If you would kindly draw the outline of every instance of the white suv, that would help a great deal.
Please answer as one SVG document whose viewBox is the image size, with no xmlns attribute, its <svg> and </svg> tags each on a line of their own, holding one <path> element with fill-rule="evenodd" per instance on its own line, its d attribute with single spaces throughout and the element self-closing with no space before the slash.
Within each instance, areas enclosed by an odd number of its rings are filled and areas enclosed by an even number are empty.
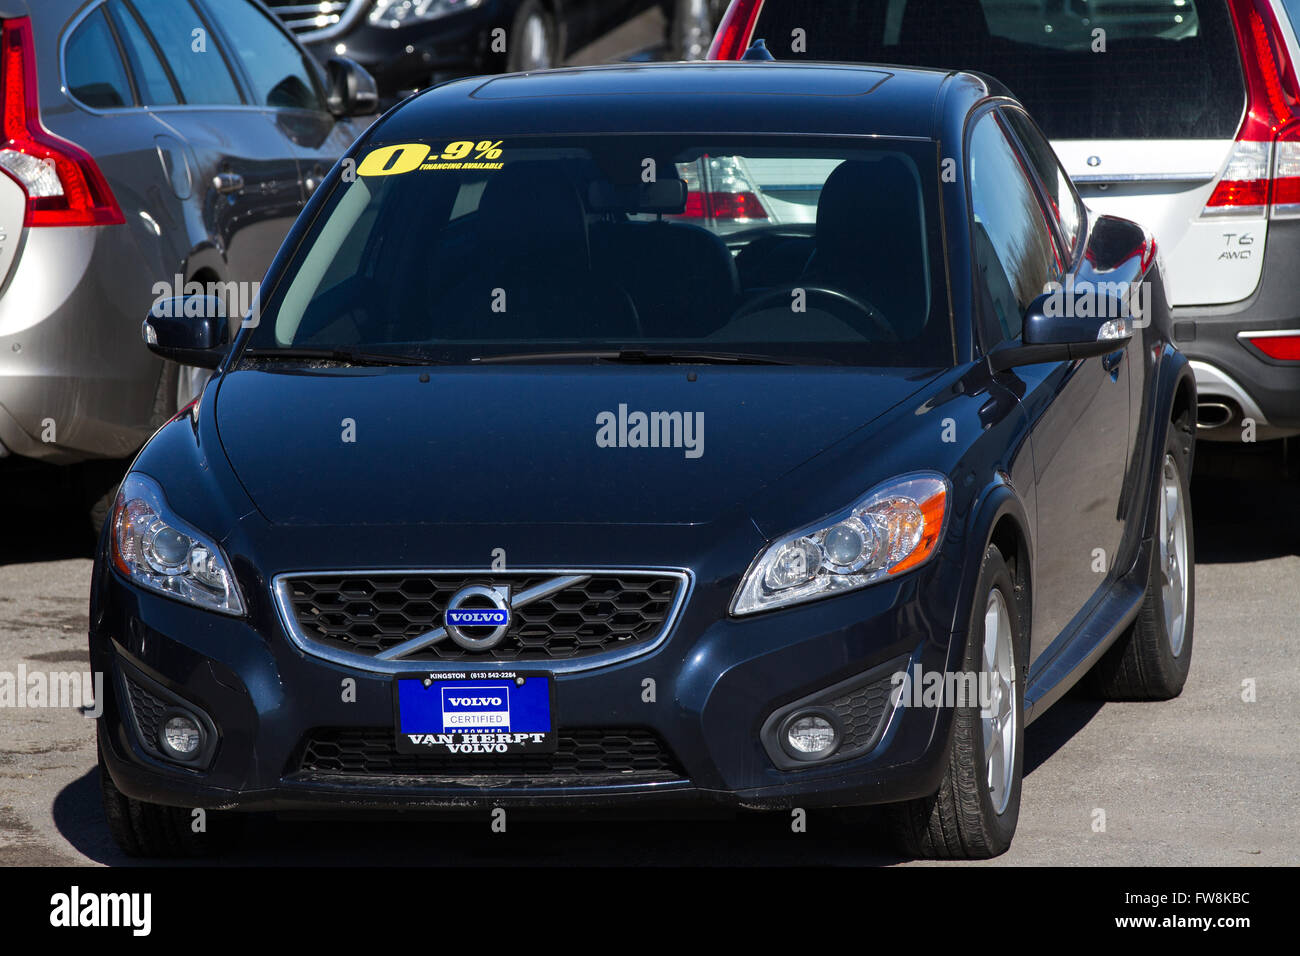
<svg viewBox="0 0 1300 956">
<path fill-rule="evenodd" d="M 1091 210 L 1139 221 L 1155 235 L 1165 269 L 1175 342 L 1192 360 L 1199 390 L 1198 438 L 1241 441 L 1249 418 L 1257 440 L 1300 435 L 1300 95 L 1296 72 L 1299 0 L 780 0 L 733 0 L 709 51 L 712 59 L 738 59 L 760 38 L 777 60 L 855 61 L 967 69 L 989 74 L 1008 86 L 1039 122 Z"/>
</svg>

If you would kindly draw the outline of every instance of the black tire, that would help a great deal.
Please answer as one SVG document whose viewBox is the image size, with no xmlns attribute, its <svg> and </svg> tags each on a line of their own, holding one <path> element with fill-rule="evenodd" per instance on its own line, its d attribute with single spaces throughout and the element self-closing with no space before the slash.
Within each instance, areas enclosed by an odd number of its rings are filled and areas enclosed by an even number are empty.
<svg viewBox="0 0 1300 956">
<path fill-rule="evenodd" d="M 80 491 L 85 512 L 94 534 L 97 539 L 113 508 L 121 481 L 129 464 L 129 459 L 106 459 L 84 462 L 77 466 Z"/>
<path fill-rule="evenodd" d="M 204 832 L 195 832 L 196 820 L 192 809 L 157 805 L 136 800 L 122 794 L 113 782 L 100 751 L 99 772 L 102 803 L 111 836 L 122 851 L 132 857 L 168 859 L 210 857 L 221 853 L 236 845 L 244 823 L 243 815 L 224 811 L 204 811 Z"/>
<path fill-rule="evenodd" d="M 1164 463 L 1176 470 L 1178 488 L 1184 511 L 1185 559 L 1181 571 L 1186 597 L 1181 639 L 1176 650 L 1166 623 L 1164 584 L 1165 570 L 1160 544 L 1161 524 L 1157 524 L 1157 541 L 1152 556 L 1144 600 L 1136 619 L 1092 669 L 1088 682 L 1093 692 L 1107 700 L 1147 701 L 1172 699 L 1180 694 L 1189 674 L 1193 644 L 1195 597 L 1194 537 L 1190 509 L 1189 479 L 1194 438 L 1189 417 L 1185 415 L 1170 425 L 1166 437 Z M 1163 490 L 1167 479 L 1163 466 L 1157 476 Z M 1165 507 L 1166 495 L 1162 489 L 1158 505 Z"/>
<path fill-rule="evenodd" d="M 668 47 L 675 59 L 704 59 L 726 6 L 721 6 L 714 0 L 670 0 L 663 6 L 668 22 Z M 702 15 L 705 22 L 699 21 Z"/>
<path fill-rule="evenodd" d="M 886 808 L 889 827 L 900 850 L 910 856 L 937 859 L 983 859 L 999 855 L 1009 848 L 1017 826 L 1023 775 L 1024 692 L 1022 663 L 1028 643 L 1017 605 L 1013 577 L 998 547 L 990 544 L 984 556 L 975 593 L 962 669 L 977 674 L 983 669 L 984 615 L 994 589 L 1001 591 L 1010 624 L 1015 723 L 1012 768 L 1004 806 L 999 814 L 986 783 L 986 761 L 979 702 L 955 708 L 947 769 L 937 794 Z"/>
<path fill-rule="evenodd" d="M 112 511 L 122 479 L 130 462 L 130 458 L 95 460 L 83 463 L 79 466 L 81 491 L 85 509 L 96 539 Z M 177 412 L 180 365 L 164 360 L 151 412 L 149 427 L 155 432 Z"/>
<path fill-rule="evenodd" d="M 558 66 L 561 55 L 559 47 L 557 26 L 554 18 L 539 0 L 525 0 L 516 13 L 507 42 L 506 67 L 508 72 L 521 72 Z M 545 65 L 540 64 L 538 51 L 531 49 L 530 31 L 534 22 L 539 25 L 545 40 Z"/>
</svg>

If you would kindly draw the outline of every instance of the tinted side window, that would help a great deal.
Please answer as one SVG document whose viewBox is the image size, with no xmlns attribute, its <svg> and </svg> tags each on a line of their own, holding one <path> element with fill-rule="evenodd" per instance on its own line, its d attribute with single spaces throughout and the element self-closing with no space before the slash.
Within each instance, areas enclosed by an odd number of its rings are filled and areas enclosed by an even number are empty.
<svg viewBox="0 0 1300 956">
<path fill-rule="evenodd" d="M 121 108 L 135 104 L 130 85 L 115 39 L 104 13 L 101 9 L 95 11 L 78 26 L 69 39 L 66 48 L 66 82 L 70 94 L 81 103 L 96 109 Z"/>
<path fill-rule="evenodd" d="M 141 100 L 144 105 L 172 105 L 178 103 L 178 97 L 166 70 L 143 29 L 132 13 L 126 9 L 121 0 L 113 0 L 108 7 L 135 76 Z"/>
<path fill-rule="evenodd" d="M 1014 151 L 991 112 L 977 120 L 970 139 L 969 172 L 973 219 L 972 226 L 974 251 L 984 312 L 993 311 L 984 333 L 996 336 L 992 341 L 1019 337 L 1024 311 L 1049 282 L 1059 278 L 1060 270 L 1055 247 L 1039 202 Z"/>
<path fill-rule="evenodd" d="M 176 79 L 186 103 L 205 105 L 238 105 L 243 101 L 215 38 L 206 24 L 187 0 L 131 0 L 133 5 L 161 48 L 165 60 Z"/>
<path fill-rule="evenodd" d="M 323 111 L 325 107 L 319 96 L 302 53 L 264 14 L 245 0 L 220 0 L 219 4 L 204 0 L 213 17 L 218 19 L 230 41 L 235 55 L 247 74 L 257 103 L 274 108 L 299 109 Z"/>
<path fill-rule="evenodd" d="M 1053 150 L 1024 113 L 1014 109 L 1001 111 L 1022 146 L 1031 166 L 1045 189 L 1054 216 L 1059 224 L 1066 246 L 1067 255 L 1072 257 L 1078 244 L 1084 217 L 1082 204 L 1068 176 L 1062 168 Z"/>
</svg>

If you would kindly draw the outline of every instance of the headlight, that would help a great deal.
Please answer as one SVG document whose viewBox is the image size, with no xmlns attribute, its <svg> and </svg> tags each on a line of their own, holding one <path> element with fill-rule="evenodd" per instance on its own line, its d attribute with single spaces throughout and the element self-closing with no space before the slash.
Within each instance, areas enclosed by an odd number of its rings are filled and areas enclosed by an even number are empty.
<svg viewBox="0 0 1300 956">
<path fill-rule="evenodd" d="M 170 512 L 159 484 L 144 475 L 133 473 L 127 475 L 119 491 L 112 516 L 111 537 L 112 560 L 116 568 L 134 583 L 173 598 L 232 615 L 243 615 L 244 607 L 228 561 L 218 545 Z"/>
<path fill-rule="evenodd" d="M 943 529 L 949 485 L 943 475 L 920 473 L 901 477 L 880 486 L 844 513 L 775 541 L 759 555 L 743 578 L 732 603 L 731 614 L 740 615 L 795 604 L 858 588 L 920 566 L 935 552 Z"/>
<path fill-rule="evenodd" d="M 395 29 L 409 23 L 432 20 L 453 13 L 473 9 L 481 5 L 482 0 L 377 0 L 369 15 L 369 21 L 373 25 Z"/>
</svg>

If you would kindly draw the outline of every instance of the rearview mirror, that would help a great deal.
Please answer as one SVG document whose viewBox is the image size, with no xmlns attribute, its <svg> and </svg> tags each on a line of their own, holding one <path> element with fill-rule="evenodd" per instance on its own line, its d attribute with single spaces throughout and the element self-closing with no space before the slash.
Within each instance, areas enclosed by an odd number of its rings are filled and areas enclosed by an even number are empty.
<svg viewBox="0 0 1300 956">
<path fill-rule="evenodd" d="M 1132 326 L 1128 304 L 1117 295 L 1100 284 L 1081 283 L 1076 286 L 1050 288 L 1031 302 L 1024 315 L 1021 344 L 992 350 L 988 357 L 993 372 L 1018 366 L 1043 362 L 1067 361 L 1104 355 L 1124 348 L 1132 336 Z"/>
<path fill-rule="evenodd" d="M 338 117 L 365 116 L 379 112 L 379 95 L 376 81 L 366 69 L 356 62 L 346 57 L 333 57 L 326 63 L 327 85 L 327 104 L 332 114 Z"/>
<path fill-rule="evenodd" d="M 226 356 L 230 340 L 229 327 L 225 313 L 225 306 L 221 299 L 208 296 L 187 296 L 189 297 L 165 299 L 155 304 L 145 319 L 142 328 L 142 338 L 149 349 L 161 357 L 185 365 L 204 368 L 216 368 Z"/>
</svg>

